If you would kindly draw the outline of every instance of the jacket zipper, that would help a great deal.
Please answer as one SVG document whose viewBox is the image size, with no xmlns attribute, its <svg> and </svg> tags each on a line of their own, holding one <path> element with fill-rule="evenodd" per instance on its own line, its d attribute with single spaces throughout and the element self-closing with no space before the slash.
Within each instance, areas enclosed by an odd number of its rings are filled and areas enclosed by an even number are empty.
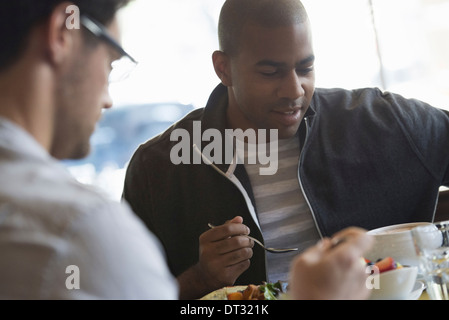
<svg viewBox="0 0 449 320">
<path fill-rule="evenodd" d="M 218 168 L 215 164 L 202 154 L 201 150 L 194 143 L 193 147 L 194 151 L 200 154 L 204 162 L 209 165 L 217 172 L 222 176 L 231 182 L 237 188 L 244 198 L 249 212 L 256 225 L 259 229 L 259 231 L 262 236 L 262 239 L 264 243 L 263 234 L 261 228 L 256 215 L 255 208 L 251 211 L 250 205 L 251 199 L 248 203 L 246 198 L 250 199 L 248 195 L 245 196 L 244 192 L 247 194 L 246 190 L 242 187 L 242 191 L 240 188 L 236 183 L 236 182 L 232 180 L 233 174 L 237 160 L 235 152 L 235 155 L 233 161 L 227 173 L 225 173 Z M 268 282 L 268 271 L 265 267 L 265 278 Z M 267 266 L 267 256 L 265 252 L 264 253 L 265 266 Z M 234 176 L 236 180 L 240 183 L 238 179 Z M 252 211 L 255 211 L 253 216 Z"/>
<path fill-rule="evenodd" d="M 251 217 L 261 233 L 262 233 L 255 209 L 252 205 L 249 196 L 247 192 L 238 179 L 234 174 L 235 169 L 237 164 L 237 154 L 235 151 L 233 161 L 230 166 L 226 173 L 222 171 L 209 159 L 204 155 L 198 147 L 194 143 L 193 148 L 194 152 L 197 152 L 202 158 L 205 164 L 209 165 L 218 173 L 234 185 L 239 191 L 244 198 L 249 212 Z"/>
<path fill-rule="evenodd" d="M 303 158 L 303 152 L 309 137 L 309 121 L 308 117 L 304 118 L 304 119 L 306 126 L 306 137 L 304 141 L 304 145 L 301 152 L 299 161 L 298 166 L 298 179 L 300 187 L 307 204 L 309 207 L 311 213 L 320 238 L 324 238 L 323 237 L 322 233 L 318 225 L 315 214 L 308 198 L 305 192 L 300 175 L 300 171 L 301 165 Z"/>
</svg>

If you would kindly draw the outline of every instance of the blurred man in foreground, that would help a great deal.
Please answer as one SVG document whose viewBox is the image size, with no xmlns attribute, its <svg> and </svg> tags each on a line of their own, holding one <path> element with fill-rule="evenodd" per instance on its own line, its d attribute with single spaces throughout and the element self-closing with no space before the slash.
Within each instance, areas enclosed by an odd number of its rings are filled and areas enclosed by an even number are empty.
<svg viewBox="0 0 449 320">
<path fill-rule="evenodd" d="M 7 0 L 0 3 L 0 31 L 3 48 L 0 52 L 0 254 L 0 299 L 177 299 L 178 291 L 176 281 L 167 270 L 163 253 L 158 242 L 141 224 L 127 207 L 110 201 L 95 190 L 77 182 L 56 159 L 77 159 L 86 156 L 90 150 L 89 140 L 103 109 L 111 108 L 112 103 L 108 90 L 109 76 L 115 76 L 110 66 L 112 62 L 125 57 L 130 58 L 116 41 L 120 37 L 115 14 L 128 0 L 80 0 L 73 3 L 55 0 Z"/>
</svg>

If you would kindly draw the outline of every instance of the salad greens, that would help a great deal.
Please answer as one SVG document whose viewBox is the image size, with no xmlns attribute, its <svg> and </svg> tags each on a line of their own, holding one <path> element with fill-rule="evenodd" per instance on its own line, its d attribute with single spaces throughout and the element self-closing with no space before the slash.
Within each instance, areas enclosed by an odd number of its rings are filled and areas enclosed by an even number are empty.
<svg viewBox="0 0 449 320">
<path fill-rule="evenodd" d="M 277 300 L 280 294 L 284 292 L 284 288 L 283 284 L 279 281 L 275 283 L 265 283 L 259 286 L 259 290 L 264 293 L 265 300 Z"/>
</svg>

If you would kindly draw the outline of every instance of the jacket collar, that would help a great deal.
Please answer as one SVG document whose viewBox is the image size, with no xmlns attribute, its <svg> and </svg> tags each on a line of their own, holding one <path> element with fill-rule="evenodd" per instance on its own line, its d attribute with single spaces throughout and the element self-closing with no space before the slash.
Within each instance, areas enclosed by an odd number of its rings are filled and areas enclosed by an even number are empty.
<svg viewBox="0 0 449 320">
<path fill-rule="evenodd" d="M 213 129 L 217 129 L 224 134 L 227 124 L 226 124 L 228 101 L 228 94 L 227 87 L 220 83 L 214 90 L 211 95 L 204 110 L 202 129 L 205 130 L 215 128 Z"/>
</svg>

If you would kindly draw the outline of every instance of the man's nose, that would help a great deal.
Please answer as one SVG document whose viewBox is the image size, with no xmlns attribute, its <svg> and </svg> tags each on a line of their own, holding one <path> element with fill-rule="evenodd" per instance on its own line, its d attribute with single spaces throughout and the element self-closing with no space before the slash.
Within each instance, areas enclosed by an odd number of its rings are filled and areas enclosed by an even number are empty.
<svg viewBox="0 0 449 320">
<path fill-rule="evenodd" d="M 110 93 L 109 88 L 106 88 L 106 90 L 104 94 L 103 103 L 103 107 L 104 109 L 108 109 L 112 107 L 113 105 L 113 100 Z"/>
<path fill-rule="evenodd" d="M 301 77 L 297 74 L 296 70 L 293 70 L 287 74 L 282 81 L 279 89 L 278 94 L 280 98 L 287 98 L 290 100 L 296 100 L 301 97 L 305 95 L 305 91 L 303 87 L 303 82 Z"/>
</svg>

